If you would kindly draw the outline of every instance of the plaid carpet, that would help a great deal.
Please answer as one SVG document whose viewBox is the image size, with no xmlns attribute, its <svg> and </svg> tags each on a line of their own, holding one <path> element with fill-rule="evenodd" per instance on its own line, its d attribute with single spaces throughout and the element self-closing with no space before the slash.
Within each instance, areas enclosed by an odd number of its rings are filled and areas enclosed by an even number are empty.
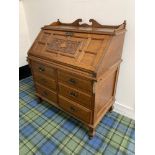
<svg viewBox="0 0 155 155">
<path fill-rule="evenodd" d="M 20 123 L 19 127 L 20 133 L 20 146 L 19 150 L 21 155 L 69 155 L 130 155 L 134 155 L 135 139 L 135 135 L 134 121 L 115 112 L 109 113 L 108 112 L 97 127 L 95 137 L 90 141 L 87 133 L 87 129 L 77 120 L 73 119 L 63 112 L 50 105 L 45 102 L 39 104 L 37 98 L 34 93 L 34 87 L 32 77 L 28 77 L 28 78 L 21 80 L 19 84 L 20 86 L 20 95 L 19 93 L 20 101 Z"/>
</svg>

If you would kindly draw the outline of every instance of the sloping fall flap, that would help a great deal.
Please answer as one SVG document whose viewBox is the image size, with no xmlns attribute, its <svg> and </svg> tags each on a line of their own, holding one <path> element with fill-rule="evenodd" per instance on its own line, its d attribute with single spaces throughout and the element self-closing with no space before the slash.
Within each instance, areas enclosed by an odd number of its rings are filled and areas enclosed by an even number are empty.
<svg viewBox="0 0 155 155">
<path fill-rule="evenodd" d="M 32 55 L 49 60 L 54 62 L 66 64 L 66 65 L 70 65 L 77 68 L 82 68 L 89 71 L 93 71 L 96 69 L 97 65 L 101 60 L 104 55 L 106 47 L 108 46 L 108 41 L 110 40 L 110 36 L 106 35 L 91 34 L 72 32 L 59 31 L 47 30 L 41 30 L 40 34 L 38 36 L 29 52 L 30 55 Z"/>
</svg>

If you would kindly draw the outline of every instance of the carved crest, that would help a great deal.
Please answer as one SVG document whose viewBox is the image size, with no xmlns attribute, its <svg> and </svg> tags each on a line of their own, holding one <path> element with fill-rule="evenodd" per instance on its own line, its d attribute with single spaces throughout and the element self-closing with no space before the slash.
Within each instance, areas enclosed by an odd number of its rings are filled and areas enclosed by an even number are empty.
<svg viewBox="0 0 155 155">
<path fill-rule="evenodd" d="M 62 25 L 67 26 L 77 26 L 86 27 L 101 28 L 116 28 L 114 29 L 122 28 L 123 29 L 124 28 L 125 30 L 126 26 L 126 21 L 123 22 L 123 24 L 114 26 L 108 25 L 103 25 L 99 23 L 95 20 L 94 19 L 90 19 L 89 22 L 92 24 L 90 25 L 86 23 L 79 24 L 82 22 L 82 19 L 78 19 L 76 20 L 72 23 L 64 23 L 60 22 L 59 18 L 57 21 L 57 22 L 52 23 L 49 25 L 54 26 Z"/>
</svg>

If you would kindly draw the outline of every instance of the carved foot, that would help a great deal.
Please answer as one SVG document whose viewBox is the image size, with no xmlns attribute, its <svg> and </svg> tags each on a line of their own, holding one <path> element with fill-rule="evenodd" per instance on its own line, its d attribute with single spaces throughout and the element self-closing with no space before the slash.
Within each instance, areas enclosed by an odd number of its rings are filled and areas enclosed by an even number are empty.
<svg viewBox="0 0 155 155">
<path fill-rule="evenodd" d="M 93 128 L 89 127 L 89 139 L 91 140 L 95 134 L 95 128 Z"/>
<path fill-rule="evenodd" d="M 114 106 L 112 105 L 109 110 L 109 112 L 112 112 L 114 108 Z"/>
</svg>

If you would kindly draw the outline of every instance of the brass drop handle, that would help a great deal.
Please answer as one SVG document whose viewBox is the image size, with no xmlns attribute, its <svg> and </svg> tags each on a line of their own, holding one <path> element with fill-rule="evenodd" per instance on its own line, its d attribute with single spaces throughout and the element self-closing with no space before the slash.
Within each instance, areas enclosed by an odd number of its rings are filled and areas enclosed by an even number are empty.
<svg viewBox="0 0 155 155">
<path fill-rule="evenodd" d="M 45 68 L 40 66 L 39 69 L 40 73 L 41 72 L 45 71 Z"/>
<path fill-rule="evenodd" d="M 76 80 L 72 78 L 71 78 L 67 81 L 71 84 L 76 84 Z"/>
<path fill-rule="evenodd" d="M 71 92 L 68 94 L 72 97 L 77 97 L 79 95 L 77 93 L 72 91 L 73 92 Z"/>
<path fill-rule="evenodd" d="M 73 112 L 75 112 L 76 111 L 74 107 L 70 106 L 70 110 Z"/>
</svg>

